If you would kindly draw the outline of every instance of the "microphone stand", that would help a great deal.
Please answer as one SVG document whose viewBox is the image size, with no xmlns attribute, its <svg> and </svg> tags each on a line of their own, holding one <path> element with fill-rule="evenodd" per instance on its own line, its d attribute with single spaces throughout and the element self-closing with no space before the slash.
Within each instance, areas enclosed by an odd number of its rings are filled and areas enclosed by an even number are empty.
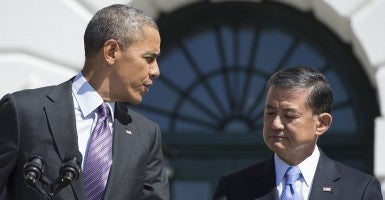
<svg viewBox="0 0 385 200">
<path fill-rule="evenodd" d="M 47 198 L 52 199 L 50 195 L 44 190 L 43 185 L 48 185 L 52 184 L 52 181 L 47 177 L 43 175 L 44 167 L 44 161 L 45 163 L 43 156 L 42 156 L 38 154 L 33 154 L 28 160 L 28 162 L 24 165 L 23 169 L 24 179 L 25 184 L 36 191 L 37 191 L 41 194 Z"/>
<path fill-rule="evenodd" d="M 60 168 L 60 176 L 54 181 L 43 175 L 44 167 L 44 159 L 41 155 L 35 154 L 30 157 L 28 161 L 24 166 L 24 174 L 25 184 L 39 193 L 50 200 L 54 200 L 56 195 L 62 190 L 73 182 L 77 180 L 81 172 L 81 163 L 82 157 L 80 151 L 76 151 L 67 155 L 64 159 L 62 164 Z M 49 191 L 45 190 L 43 187 L 44 185 L 49 186 Z"/>
</svg>

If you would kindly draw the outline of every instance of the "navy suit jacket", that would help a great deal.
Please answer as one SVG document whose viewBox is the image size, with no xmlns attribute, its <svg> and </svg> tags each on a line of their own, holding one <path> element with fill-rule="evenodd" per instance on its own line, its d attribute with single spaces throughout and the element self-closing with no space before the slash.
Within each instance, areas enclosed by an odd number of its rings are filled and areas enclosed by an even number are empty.
<svg viewBox="0 0 385 200">
<path fill-rule="evenodd" d="M 6 200 L 33 200 L 41 199 L 39 193 L 26 186 L 23 177 L 23 166 L 32 152 L 44 152 L 45 162 L 44 175 L 53 180 L 59 176 L 59 169 L 66 154 L 71 151 L 78 150 L 78 143 L 72 94 L 72 79 L 59 85 L 30 90 L 26 90 L 6 95 L 0 100 L 0 125 L 1 129 L 0 140 L 0 194 L 6 187 Z M 116 103 L 114 115 L 113 150 L 113 162 L 108 180 L 104 199 L 109 200 L 169 199 L 168 178 L 164 169 L 160 130 L 158 125 L 141 115 L 131 110 L 121 103 Z M 82 175 L 78 180 L 61 191 L 55 199 L 60 200 L 84 199 L 84 193 L 82 183 Z"/>
<path fill-rule="evenodd" d="M 319 162 L 315 174 L 309 197 L 310 200 L 382 200 L 381 190 L 379 181 L 374 177 L 366 174 L 330 159 L 321 151 Z M 269 200 L 278 199 L 278 194 L 276 188 L 275 166 L 273 156 L 266 160 L 231 173 L 220 178 L 213 199 L 216 200 Z M 323 188 L 331 188 L 330 192 Z"/>
</svg>

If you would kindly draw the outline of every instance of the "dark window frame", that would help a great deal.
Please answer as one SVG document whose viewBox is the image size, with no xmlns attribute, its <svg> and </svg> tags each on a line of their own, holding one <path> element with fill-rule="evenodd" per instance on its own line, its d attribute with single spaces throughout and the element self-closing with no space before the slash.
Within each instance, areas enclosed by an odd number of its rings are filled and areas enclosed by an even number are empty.
<svg viewBox="0 0 385 200">
<path fill-rule="evenodd" d="M 162 54 L 159 60 L 161 72 L 166 71 L 167 66 L 162 66 L 162 56 L 167 55 L 173 46 L 179 46 L 183 40 L 189 37 L 193 37 L 195 32 L 204 31 L 210 26 L 218 31 L 222 25 L 233 26 L 236 32 L 238 22 L 254 24 L 263 24 L 262 29 L 281 29 L 299 39 L 306 41 L 319 53 L 325 57 L 327 61 L 325 65 L 318 69 L 323 72 L 334 71 L 337 75 L 339 80 L 349 95 L 349 101 L 335 104 L 334 109 L 347 104 L 352 106 L 353 114 L 356 118 L 357 133 L 348 135 L 329 132 L 320 137 L 319 145 L 329 156 L 368 173 L 372 173 L 373 167 L 373 147 L 374 119 L 379 113 L 379 109 L 375 91 L 360 63 L 355 57 L 352 52 L 351 46 L 341 41 L 334 33 L 321 23 L 309 12 L 302 12 L 283 4 L 274 2 L 264 1 L 258 3 L 252 2 L 228 2 L 214 3 L 203 1 L 179 9 L 170 13 L 161 14 L 158 19 L 158 23 L 162 39 Z M 150 118 L 157 119 L 150 113 L 165 114 L 171 119 L 167 129 L 162 131 L 164 143 L 168 146 L 171 152 L 176 152 L 171 159 L 183 159 L 187 157 L 193 159 L 202 160 L 214 158 L 229 158 L 262 159 L 270 153 L 265 146 L 261 134 L 262 130 L 258 130 L 258 134 L 220 134 L 222 129 L 218 128 L 218 132 L 195 132 L 179 134 L 173 123 L 184 116 L 180 115 L 178 109 L 165 112 L 161 105 L 156 105 L 155 101 L 147 101 L 145 96 L 144 101 L 137 109 L 145 112 Z M 162 76 L 155 83 L 160 81 L 171 87 L 177 87 L 170 79 Z M 181 172 L 178 176 L 182 178 L 194 178 L 197 173 Z M 187 99 L 191 90 L 185 91 L 179 90 L 180 95 Z M 237 168 L 244 163 L 233 164 L 233 168 Z M 227 73 L 226 69 L 223 69 L 223 75 Z M 368 156 L 359 157 L 363 153 Z M 334 93 L 339 92 L 332 88 Z M 284 63 L 279 67 L 285 67 Z M 219 51 L 224 50 L 218 47 Z M 261 73 L 257 71 L 253 73 Z"/>
</svg>

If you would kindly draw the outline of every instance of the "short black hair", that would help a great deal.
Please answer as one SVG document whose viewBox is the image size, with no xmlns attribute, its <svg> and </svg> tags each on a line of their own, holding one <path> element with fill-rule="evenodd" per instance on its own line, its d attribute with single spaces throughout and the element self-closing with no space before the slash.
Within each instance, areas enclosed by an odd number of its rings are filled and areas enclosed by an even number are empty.
<svg viewBox="0 0 385 200">
<path fill-rule="evenodd" d="M 110 39 L 114 39 L 118 41 L 122 46 L 122 48 L 127 47 L 134 41 L 141 39 L 142 33 L 142 27 L 146 25 L 158 30 L 157 24 L 152 17 L 147 14 L 143 11 L 126 5 L 120 4 L 115 4 L 110 6 L 109 6 L 102 9 L 97 12 L 90 21 L 87 26 L 84 35 L 84 48 L 86 57 L 87 57 L 100 50 L 103 46 L 106 41 Z"/>
</svg>

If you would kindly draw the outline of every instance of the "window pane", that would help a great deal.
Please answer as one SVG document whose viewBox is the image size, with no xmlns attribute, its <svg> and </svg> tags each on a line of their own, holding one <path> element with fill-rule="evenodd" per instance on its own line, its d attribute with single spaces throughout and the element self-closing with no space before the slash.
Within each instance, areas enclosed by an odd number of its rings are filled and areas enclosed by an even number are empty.
<svg viewBox="0 0 385 200">
<path fill-rule="evenodd" d="M 172 195 L 172 199 L 179 200 L 210 200 L 211 198 L 211 190 L 210 183 L 205 181 L 187 181 L 177 180 L 173 182 L 172 186 L 173 190 Z"/>
</svg>

